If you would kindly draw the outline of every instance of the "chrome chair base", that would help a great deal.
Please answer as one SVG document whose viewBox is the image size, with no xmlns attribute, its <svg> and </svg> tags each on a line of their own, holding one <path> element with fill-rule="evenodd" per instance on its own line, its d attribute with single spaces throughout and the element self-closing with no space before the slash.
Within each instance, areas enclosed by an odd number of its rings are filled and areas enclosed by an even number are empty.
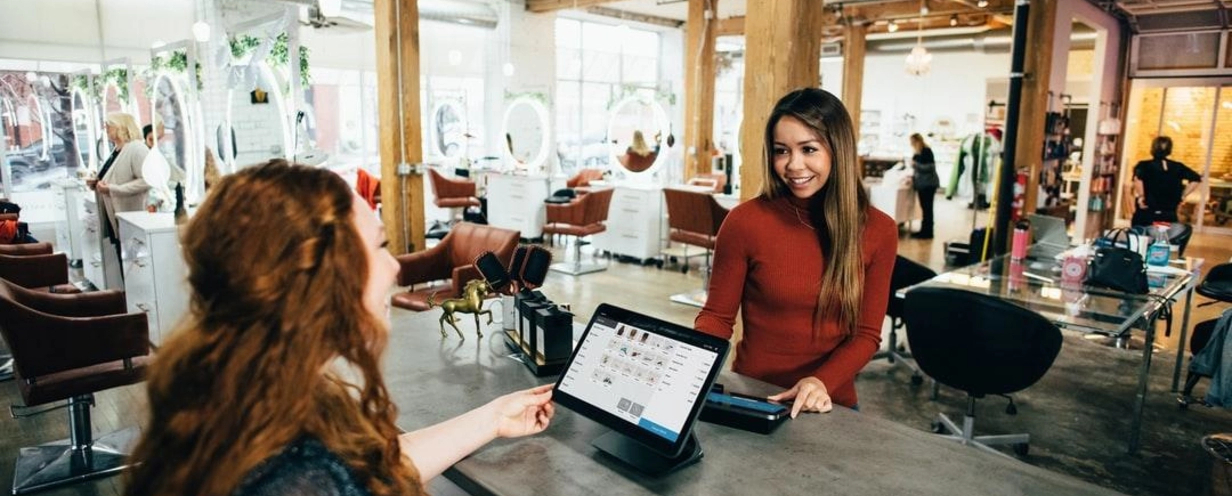
<svg viewBox="0 0 1232 496">
<path fill-rule="evenodd" d="M 671 302 L 697 307 L 704 307 L 708 296 L 708 291 L 701 289 L 699 289 L 684 293 L 675 294 L 670 297 Z"/>
<path fill-rule="evenodd" d="M 571 261 L 560 262 L 549 266 L 550 270 L 576 276 L 607 270 L 607 265 L 598 263 L 593 260 L 583 262 L 581 248 L 583 242 L 580 237 L 575 237 L 573 247 L 573 256 Z"/>
<path fill-rule="evenodd" d="M 952 433 L 942 437 L 960 442 L 961 444 L 973 446 L 988 452 L 1011 458 L 1006 454 L 991 447 L 993 445 L 1010 445 L 1016 454 L 1023 456 L 1027 454 L 1029 443 L 1029 434 L 986 435 L 982 436 L 975 436 L 973 431 L 974 415 L 965 415 L 963 419 L 963 425 L 960 429 L 949 417 L 943 413 L 938 415 L 938 420 L 934 425 L 933 431 L 938 433 L 947 432 Z"/>
<path fill-rule="evenodd" d="M 562 262 L 553 264 L 549 268 L 550 270 L 575 276 L 604 271 L 608 268 L 606 265 L 593 262 Z"/>
<path fill-rule="evenodd" d="M 82 447 L 75 449 L 71 441 L 67 439 L 32 447 L 21 448 L 16 463 L 12 494 L 17 495 L 28 494 L 53 488 L 118 474 L 126 468 L 128 453 L 139 437 L 140 431 L 134 426 L 105 435 Z"/>
<path fill-rule="evenodd" d="M 10 354 L 0 354 L 0 382 L 7 381 L 14 378 L 14 361 Z"/>
</svg>

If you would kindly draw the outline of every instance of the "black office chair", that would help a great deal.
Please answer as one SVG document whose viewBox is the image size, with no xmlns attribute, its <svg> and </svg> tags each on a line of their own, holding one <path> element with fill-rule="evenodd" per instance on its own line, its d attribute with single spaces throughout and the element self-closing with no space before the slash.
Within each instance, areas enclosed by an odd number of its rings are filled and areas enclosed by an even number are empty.
<svg viewBox="0 0 1232 496">
<path fill-rule="evenodd" d="M 912 354 L 908 352 L 898 344 L 897 331 L 903 327 L 903 300 L 895 295 L 899 290 L 928 280 L 938 275 L 932 269 L 899 255 L 897 255 L 891 279 L 890 294 L 886 314 L 891 320 L 891 326 L 887 349 L 877 352 L 871 360 L 886 359 L 891 364 L 897 366 L 905 366 L 912 370 L 911 384 L 916 385 L 923 383 L 923 377 L 918 366 L 906 360 L 912 358 Z"/>
<path fill-rule="evenodd" d="M 1195 290 L 1198 294 L 1213 300 L 1197 306 L 1201 307 L 1217 303 L 1232 303 L 1232 263 L 1224 263 L 1211 268 L 1204 280 Z M 1195 399 L 1192 394 L 1195 387 L 1202 377 L 1210 377 L 1214 371 L 1203 367 L 1202 365 L 1191 362 L 1183 389 L 1178 399 L 1179 407 L 1184 410 L 1192 403 L 1206 404 L 1205 399 Z M 1191 357 L 1198 355 L 1206 346 L 1214 333 L 1219 317 L 1196 324 L 1190 337 L 1189 346 Z"/>
<path fill-rule="evenodd" d="M 974 436 L 975 400 L 986 395 L 1005 395 L 1022 390 L 1038 381 L 1051 366 L 1061 348 L 1062 336 L 1056 326 L 1037 313 L 996 298 L 956 289 L 924 287 L 907 292 L 904 306 L 908 340 L 916 362 L 924 373 L 940 383 L 968 392 L 967 408 L 961 429 L 943 413 L 933 425 L 935 432 L 951 432 L 947 437 L 997 454 L 989 445 L 1010 443 L 1015 453 L 1025 456 L 1028 450 L 1029 434 Z M 1015 413 L 1012 398 L 1007 413 Z"/>
</svg>

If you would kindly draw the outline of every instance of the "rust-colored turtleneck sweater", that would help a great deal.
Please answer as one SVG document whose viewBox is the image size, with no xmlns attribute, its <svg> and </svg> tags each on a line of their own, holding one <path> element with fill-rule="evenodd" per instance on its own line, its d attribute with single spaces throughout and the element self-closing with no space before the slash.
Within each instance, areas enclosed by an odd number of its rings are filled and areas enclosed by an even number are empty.
<svg viewBox="0 0 1232 496">
<path fill-rule="evenodd" d="M 869 206 L 861 244 L 865 273 L 857 333 L 847 340 L 836 316 L 822 316 L 814 332 L 814 311 L 818 304 L 824 260 L 816 234 L 808 224 L 807 201 L 793 197 L 770 199 L 759 197 L 740 204 L 729 213 L 717 236 L 707 302 L 695 321 L 696 329 L 728 340 L 732 336 L 737 310 L 742 311 L 743 339 L 738 343 L 733 369 L 738 373 L 791 389 L 802 377 L 815 376 L 825 385 L 834 403 L 850 407 L 858 402 L 853 380 L 880 346 L 881 332 L 889 295 L 889 286 L 897 249 L 897 225 L 885 214 Z"/>
</svg>

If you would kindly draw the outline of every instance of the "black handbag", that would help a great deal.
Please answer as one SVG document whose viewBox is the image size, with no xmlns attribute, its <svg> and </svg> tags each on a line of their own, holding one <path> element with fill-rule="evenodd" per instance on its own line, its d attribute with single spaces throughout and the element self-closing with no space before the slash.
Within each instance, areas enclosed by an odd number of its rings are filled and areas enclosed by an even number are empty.
<svg viewBox="0 0 1232 496">
<path fill-rule="evenodd" d="M 1102 240 L 1108 244 L 1098 248 L 1090 261 L 1085 284 L 1135 294 L 1146 294 L 1149 290 L 1144 260 L 1138 251 L 1133 249 L 1134 242 L 1141 242 L 1124 229 L 1114 229 L 1105 234 Z M 1124 235 L 1126 248 L 1116 246 L 1117 242 Z"/>
</svg>

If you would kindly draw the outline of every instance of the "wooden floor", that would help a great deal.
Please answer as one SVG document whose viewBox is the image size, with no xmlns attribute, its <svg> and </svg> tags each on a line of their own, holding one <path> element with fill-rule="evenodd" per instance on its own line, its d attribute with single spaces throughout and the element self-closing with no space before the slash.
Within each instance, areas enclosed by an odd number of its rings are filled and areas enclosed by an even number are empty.
<svg viewBox="0 0 1232 496">
<path fill-rule="evenodd" d="M 1206 433 L 1232 431 L 1232 414 L 1199 406 L 1183 412 L 1175 406 L 1174 395 L 1168 392 L 1174 354 L 1166 350 L 1156 355 L 1147 405 L 1141 453 L 1131 456 L 1123 453 L 1140 352 L 1112 349 L 1067 333 L 1062 353 L 1044 380 L 1015 397 L 1020 412 L 1015 416 L 1004 415 L 1005 400 L 992 398 L 981 400 L 976 427 L 980 433 L 1031 432 L 1031 453 L 1024 461 L 1132 494 L 1230 494 L 1227 473 L 1197 446 L 1199 438 Z M 702 260 L 696 257 L 687 275 L 670 264 L 662 268 L 612 261 L 608 271 L 576 277 L 552 273 L 542 291 L 558 302 L 569 303 L 583 319 L 602 301 L 622 306 L 690 326 L 698 309 L 669 302 L 669 295 L 701 287 L 702 281 L 697 266 Z M 961 415 L 965 397 L 956 392 L 943 389 L 939 401 L 929 401 L 926 387 L 912 387 L 907 371 L 879 361 L 869 365 L 857 380 L 862 412 L 924 429 L 938 412 Z M 62 410 L 30 418 L 15 419 L 0 414 L 0 491 L 11 487 L 12 469 L 18 448 L 68 437 L 67 413 Z M 900 237 L 900 253 L 937 269 L 944 269 L 943 240 L 967 238 L 972 214 L 958 203 L 938 199 L 937 239 L 926 241 Z M 100 392 L 94 412 L 94 432 L 101 433 L 144 422 L 144 389 L 141 385 Z M 1232 258 L 1232 237 L 1195 234 L 1188 255 L 1205 257 L 1209 266 Z M 120 495 L 120 477 L 44 493 L 60 495 Z M 21 404 L 16 383 L 0 383 L 0 405 Z M 1194 310 L 1194 322 L 1217 315 L 1227 305 L 1216 305 Z M 396 309 L 392 318 L 399 333 L 410 314 Z M 399 360 L 398 349 L 389 349 L 385 360 Z M 1175 350 L 1176 334 L 1163 345 Z"/>
</svg>

